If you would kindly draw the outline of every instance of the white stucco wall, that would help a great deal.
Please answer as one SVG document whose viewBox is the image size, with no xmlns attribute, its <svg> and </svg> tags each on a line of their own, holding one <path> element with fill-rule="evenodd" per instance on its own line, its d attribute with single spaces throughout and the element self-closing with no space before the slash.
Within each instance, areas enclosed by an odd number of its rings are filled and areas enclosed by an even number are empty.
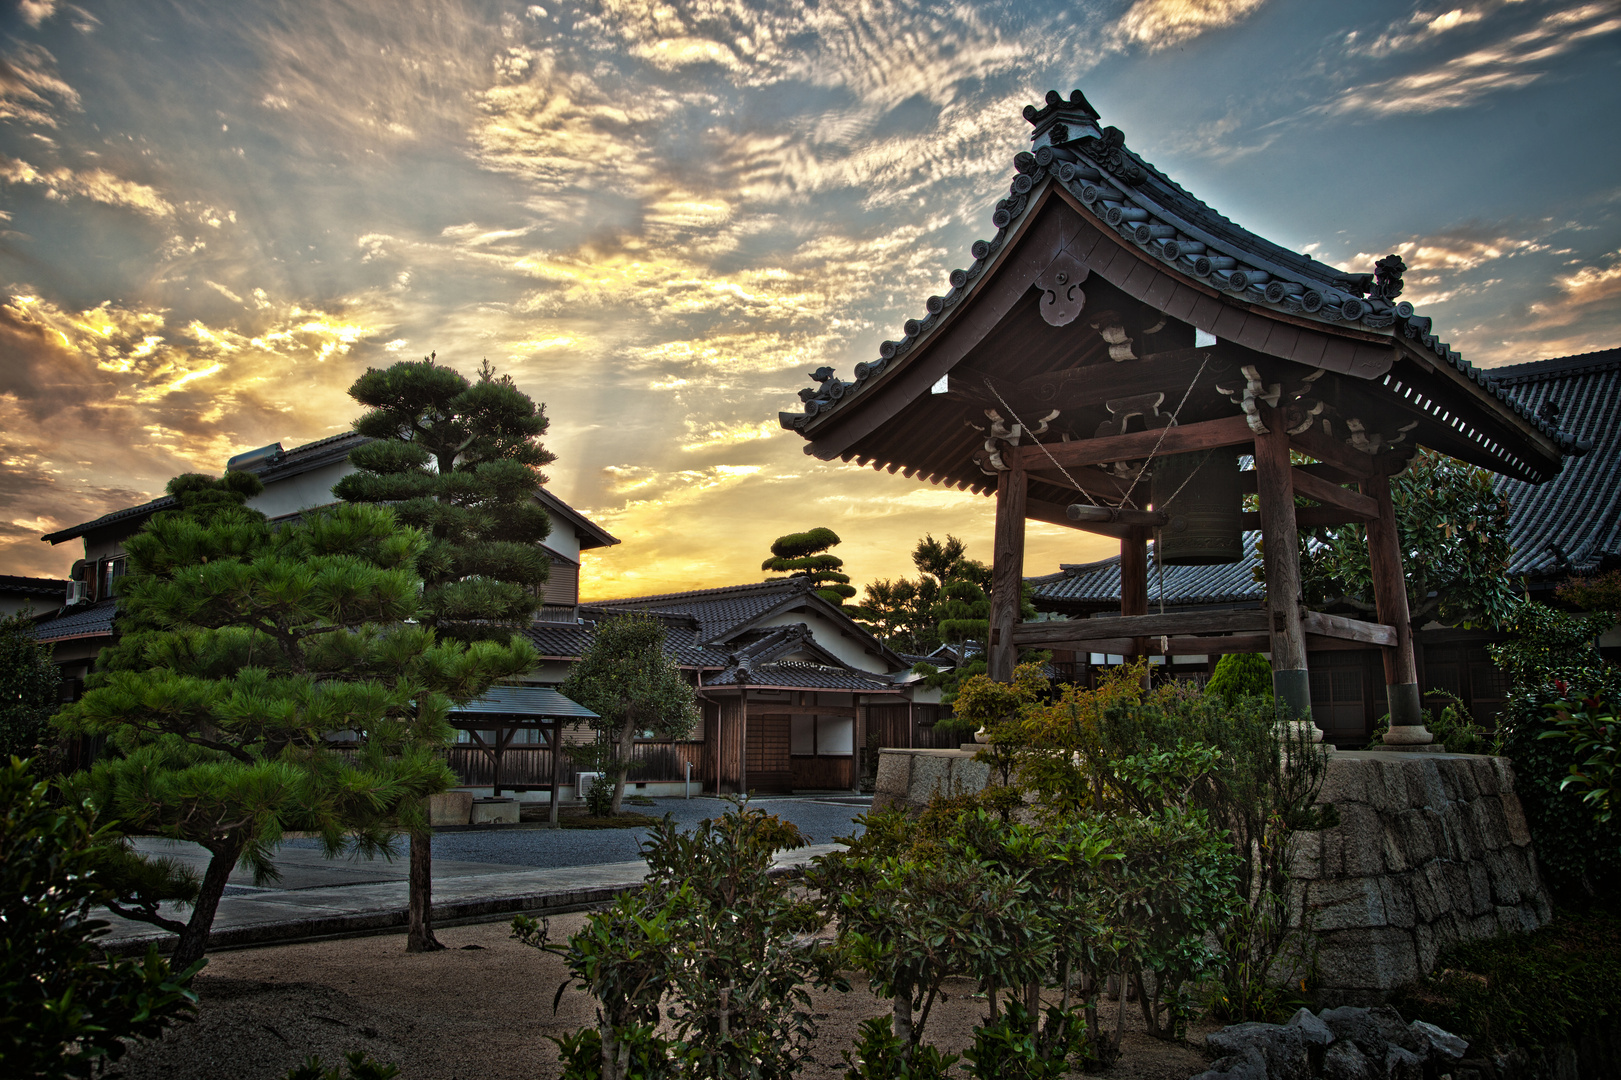
<svg viewBox="0 0 1621 1080">
<path fill-rule="evenodd" d="M 817 644 L 833 654 L 846 664 L 859 670 L 887 674 L 889 670 L 881 656 L 867 650 L 863 642 L 853 636 L 846 636 L 842 628 L 832 620 L 807 609 L 782 613 L 765 620 L 760 625 L 768 627 L 804 623 L 809 627 Z"/>
<path fill-rule="evenodd" d="M 327 505 L 336 501 L 332 493 L 332 486 L 345 475 L 356 470 L 345 460 L 309 472 L 270 483 L 260 495 L 248 501 L 248 507 L 258 510 L 271 519 L 281 518 L 309 508 Z"/>
</svg>

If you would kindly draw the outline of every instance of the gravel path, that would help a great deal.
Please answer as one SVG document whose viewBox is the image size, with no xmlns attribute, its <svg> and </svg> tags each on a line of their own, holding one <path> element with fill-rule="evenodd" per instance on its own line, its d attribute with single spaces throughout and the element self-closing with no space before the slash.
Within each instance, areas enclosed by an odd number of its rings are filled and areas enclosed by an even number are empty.
<svg viewBox="0 0 1621 1080">
<path fill-rule="evenodd" d="M 630 861 L 640 858 L 640 846 L 649 831 L 645 828 L 621 829 L 570 829 L 556 830 L 513 827 L 435 833 L 433 845 L 434 859 L 509 865 L 543 869 Z M 748 804 L 777 815 L 797 825 L 812 843 L 828 843 L 839 837 L 859 834 L 862 828 L 851 820 L 867 810 L 867 806 L 800 798 L 758 798 Z M 625 808 L 657 818 L 669 813 L 678 824 L 690 828 L 705 819 L 721 816 L 731 805 L 712 797 L 695 797 L 690 800 L 678 798 L 655 799 L 656 806 L 629 806 Z M 288 840 L 284 846 L 291 848 L 320 848 L 315 840 Z"/>
</svg>

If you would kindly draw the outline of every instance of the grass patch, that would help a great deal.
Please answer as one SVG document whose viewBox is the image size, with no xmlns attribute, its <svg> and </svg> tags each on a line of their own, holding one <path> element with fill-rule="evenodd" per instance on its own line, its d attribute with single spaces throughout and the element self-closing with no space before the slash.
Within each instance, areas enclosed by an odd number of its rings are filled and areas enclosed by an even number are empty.
<svg viewBox="0 0 1621 1080">
<path fill-rule="evenodd" d="M 1556 909 L 1554 921 L 1534 934 L 1505 936 L 1457 945 L 1443 952 L 1434 973 L 1400 992 L 1393 1002 L 1405 1017 L 1426 1020 L 1469 1040 L 1474 1046 L 1501 1051 L 1513 1047 L 1534 1049 L 1568 1041 L 1587 1025 L 1621 1011 L 1621 915 L 1594 907 Z"/>
</svg>

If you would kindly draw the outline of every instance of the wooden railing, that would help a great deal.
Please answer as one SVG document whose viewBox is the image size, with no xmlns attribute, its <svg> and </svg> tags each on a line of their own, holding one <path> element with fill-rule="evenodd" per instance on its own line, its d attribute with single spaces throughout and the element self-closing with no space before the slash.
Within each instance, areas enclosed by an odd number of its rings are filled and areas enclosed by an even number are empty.
<svg viewBox="0 0 1621 1080">
<path fill-rule="evenodd" d="M 638 763 L 628 775 L 631 782 L 665 782 L 686 780 L 686 762 L 692 762 L 692 778 L 695 783 L 706 782 L 704 744 L 696 742 L 648 742 L 635 744 L 633 759 Z M 500 778 L 502 788 L 545 787 L 550 784 L 552 762 L 550 748 L 537 745 L 516 745 L 508 748 L 501 757 Z M 457 775 L 459 786 L 489 787 L 494 781 L 494 763 L 487 753 L 474 745 L 458 744 L 443 751 L 446 762 Z M 560 772 L 561 784 L 575 784 L 579 770 L 573 759 L 565 755 Z"/>
</svg>

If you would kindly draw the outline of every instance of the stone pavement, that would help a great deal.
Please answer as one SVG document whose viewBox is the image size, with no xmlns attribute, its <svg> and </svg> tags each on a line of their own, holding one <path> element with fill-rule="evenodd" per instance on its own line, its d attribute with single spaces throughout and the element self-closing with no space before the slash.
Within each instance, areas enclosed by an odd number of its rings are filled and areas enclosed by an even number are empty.
<svg viewBox="0 0 1621 1080">
<path fill-rule="evenodd" d="M 407 920 L 406 861 L 327 860 L 317 852 L 281 850 L 276 858 L 284 876 L 275 888 L 255 888 L 245 871 L 235 873 L 217 912 L 209 942 L 210 950 L 402 930 Z M 640 860 L 548 869 L 516 869 L 510 865 L 436 861 L 434 879 L 434 918 L 437 925 L 496 920 L 520 913 L 551 914 L 574 911 L 608 902 L 643 883 L 647 865 Z M 167 951 L 175 937 L 153 926 L 106 915 L 113 928 L 102 943 L 110 951 L 123 954 L 141 953 L 152 943 Z M 800 866 L 818 855 L 839 849 L 838 844 L 821 844 L 778 855 L 777 866 Z M 142 841 L 141 850 L 197 862 L 202 851 L 160 841 Z M 166 909 L 164 914 L 183 921 L 185 913 Z"/>
</svg>

